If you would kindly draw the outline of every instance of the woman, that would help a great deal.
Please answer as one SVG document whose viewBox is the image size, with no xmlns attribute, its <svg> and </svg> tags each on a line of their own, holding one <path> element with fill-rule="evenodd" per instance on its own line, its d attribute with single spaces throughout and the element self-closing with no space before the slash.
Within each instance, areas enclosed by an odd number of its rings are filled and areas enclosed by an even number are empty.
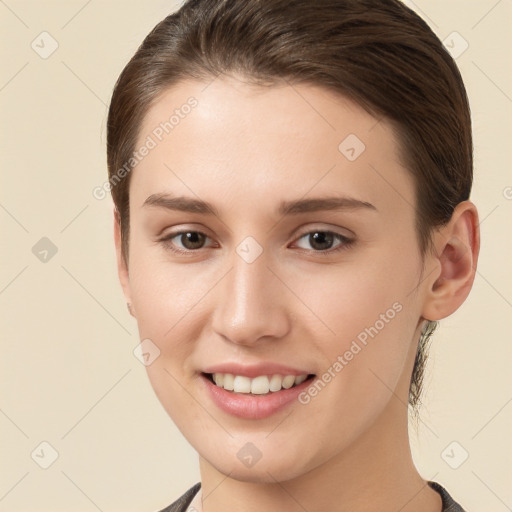
<svg viewBox="0 0 512 512">
<path fill-rule="evenodd" d="M 110 186 L 115 205 L 115 235 L 120 279 L 131 314 L 136 318 L 148 375 L 161 404 L 200 456 L 201 481 L 164 511 L 279 510 L 422 511 L 463 510 L 439 483 L 423 480 L 412 462 L 407 431 L 408 407 L 418 408 L 427 341 L 437 321 L 458 310 L 472 288 L 479 249 L 478 214 L 469 197 L 472 180 L 471 118 L 465 90 L 457 67 L 436 36 L 418 16 L 396 0 L 260 1 L 190 0 L 154 28 L 118 78 L 109 110 L 107 143 Z"/>
</svg>

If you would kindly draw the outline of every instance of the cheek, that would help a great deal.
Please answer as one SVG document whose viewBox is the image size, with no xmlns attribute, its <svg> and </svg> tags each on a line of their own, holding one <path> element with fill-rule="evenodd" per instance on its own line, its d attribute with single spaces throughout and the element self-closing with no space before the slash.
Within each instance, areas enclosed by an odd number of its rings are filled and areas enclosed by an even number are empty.
<svg viewBox="0 0 512 512">
<path fill-rule="evenodd" d="M 306 278 L 297 276 L 295 282 L 299 283 L 296 288 L 297 294 L 324 325 L 325 334 L 344 340 L 355 338 L 366 329 L 377 323 L 379 330 L 383 330 L 382 321 L 386 327 L 397 317 L 397 309 L 407 309 L 412 303 L 415 270 L 406 268 L 402 265 L 389 265 L 384 257 L 376 257 L 366 264 L 335 267 L 331 267 Z M 308 313 L 305 307 L 303 312 Z"/>
<path fill-rule="evenodd" d="M 415 293 L 412 293 L 418 280 L 419 264 L 412 258 L 400 262 L 396 262 L 396 254 L 384 257 L 380 254 L 357 267 L 332 269 L 323 276 L 317 275 L 315 280 L 303 283 L 300 291 L 301 297 L 307 297 L 307 304 L 318 316 L 322 322 L 321 335 L 314 338 L 315 350 L 322 355 L 326 371 L 339 377 L 333 388 L 341 386 L 347 398 L 375 394 L 378 387 L 386 394 L 385 385 L 394 390 L 404 368 L 418 319 L 418 306 Z"/>
<path fill-rule="evenodd" d="M 131 253 L 130 270 L 130 284 L 132 296 L 132 301 L 136 311 L 140 334 L 146 337 L 154 337 L 161 340 L 168 339 L 174 339 L 176 334 L 186 325 L 190 328 L 189 316 L 200 303 L 202 299 L 214 285 L 211 274 L 203 270 L 196 264 L 184 264 L 178 265 L 167 260 L 155 250 L 135 250 Z"/>
<path fill-rule="evenodd" d="M 201 310 L 201 300 L 211 286 L 207 279 L 199 278 L 197 271 L 194 278 L 193 265 L 184 265 L 185 269 L 181 269 L 146 253 L 134 251 L 131 261 L 130 278 L 133 305 L 135 309 L 140 340 L 149 339 L 156 345 L 159 355 L 146 369 L 152 388 L 167 412 L 179 426 L 180 420 L 189 416 L 182 412 L 195 410 L 189 394 L 184 392 L 191 384 L 190 380 L 193 370 L 190 365 L 192 356 L 197 346 L 195 341 L 201 338 L 201 322 L 194 321 Z"/>
<path fill-rule="evenodd" d="M 340 287 L 341 282 L 325 281 L 321 294 L 318 290 L 312 295 L 312 308 L 322 312 L 322 319 L 335 333 L 322 329 L 325 335 L 315 337 L 313 343 L 309 348 L 323 363 L 322 370 L 317 379 L 300 397 L 304 410 L 304 429 L 336 433 L 336 438 L 327 450 L 336 449 L 341 450 L 375 422 L 395 393 L 401 396 L 400 401 L 406 402 L 401 383 L 406 371 L 410 345 L 416 323 L 414 305 L 405 297 L 409 290 L 404 281 L 399 287 L 389 274 L 386 279 L 377 279 L 378 275 L 368 272 L 362 276 L 347 275 L 343 281 L 344 287 Z"/>
</svg>

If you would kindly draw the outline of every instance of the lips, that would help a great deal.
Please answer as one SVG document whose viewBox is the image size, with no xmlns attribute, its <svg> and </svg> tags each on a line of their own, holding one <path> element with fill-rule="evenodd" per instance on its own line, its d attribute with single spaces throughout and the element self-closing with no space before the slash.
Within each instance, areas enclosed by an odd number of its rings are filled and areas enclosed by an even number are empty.
<svg viewBox="0 0 512 512">
<path fill-rule="evenodd" d="M 271 363 L 255 365 L 242 365 L 234 363 L 223 363 L 225 364 L 208 367 L 201 373 L 202 381 L 210 398 L 223 411 L 235 416 L 248 419 L 262 419 L 278 412 L 296 399 L 300 392 L 309 385 L 315 375 L 308 370 Z"/>
</svg>

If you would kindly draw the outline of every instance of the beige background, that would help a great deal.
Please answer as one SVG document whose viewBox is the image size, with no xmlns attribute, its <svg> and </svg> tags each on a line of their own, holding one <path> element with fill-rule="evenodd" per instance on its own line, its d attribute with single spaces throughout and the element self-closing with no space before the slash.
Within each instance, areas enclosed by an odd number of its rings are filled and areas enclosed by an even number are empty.
<svg viewBox="0 0 512 512">
<path fill-rule="evenodd" d="M 199 479 L 196 455 L 181 436 L 153 394 L 144 369 L 132 352 L 138 341 L 135 321 L 127 313 L 115 270 L 110 198 L 96 200 L 91 191 L 106 180 L 105 147 L 106 107 L 117 76 L 149 30 L 179 4 L 168 1 L 75 0 L 71 1 L 0 0 L 2 43 L 0 89 L 2 128 L 0 217 L 3 262 L 0 275 L 1 349 L 0 366 L 0 511 L 151 511 L 164 507 Z M 456 59 L 467 85 L 473 112 L 476 166 L 473 197 L 480 211 L 483 247 L 474 289 L 465 306 L 443 323 L 435 338 L 419 432 L 410 431 L 415 458 L 423 477 L 441 482 L 468 511 L 504 512 L 512 509 L 511 460 L 512 388 L 511 384 L 512 268 L 510 264 L 512 195 L 511 154 L 512 127 L 511 0 L 451 1 L 418 0 L 407 4 L 416 9 L 443 40 L 448 37 L 459 50 L 463 42 L 449 35 L 456 30 L 470 46 Z M 42 237 L 50 239 L 59 251 L 42 262 L 31 250 Z M 40 41 L 45 30 L 58 42 L 58 49 L 45 60 L 31 48 L 32 40 L 41 53 L 51 48 L 51 39 Z M 38 464 L 50 462 L 51 449 L 39 444 L 45 440 L 58 452 L 58 458 L 45 470 Z M 466 451 L 470 456 L 457 470 L 450 467 L 460 462 Z"/>
</svg>

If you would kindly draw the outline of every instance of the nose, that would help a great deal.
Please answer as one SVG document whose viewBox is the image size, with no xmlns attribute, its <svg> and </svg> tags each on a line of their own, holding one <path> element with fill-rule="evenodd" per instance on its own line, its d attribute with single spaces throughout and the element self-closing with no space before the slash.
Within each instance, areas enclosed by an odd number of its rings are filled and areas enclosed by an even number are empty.
<svg viewBox="0 0 512 512">
<path fill-rule="evenodd" d="M 287 303 L 290 299 L 285 286 L 276 276 L 274 269 L 270 270 L 264 251 L 255 261 L 249 263 L 235 253 L 231 261 L 231 267 L 216 288 L 215 307 L 212 317 L 212 328 L 216 333 L 232 343 L 242 345 L 250 346 L 262 341 L 280 338 L 286 335 L 291 326 L 291 316 L 287 308 Z"/>
</svg>

